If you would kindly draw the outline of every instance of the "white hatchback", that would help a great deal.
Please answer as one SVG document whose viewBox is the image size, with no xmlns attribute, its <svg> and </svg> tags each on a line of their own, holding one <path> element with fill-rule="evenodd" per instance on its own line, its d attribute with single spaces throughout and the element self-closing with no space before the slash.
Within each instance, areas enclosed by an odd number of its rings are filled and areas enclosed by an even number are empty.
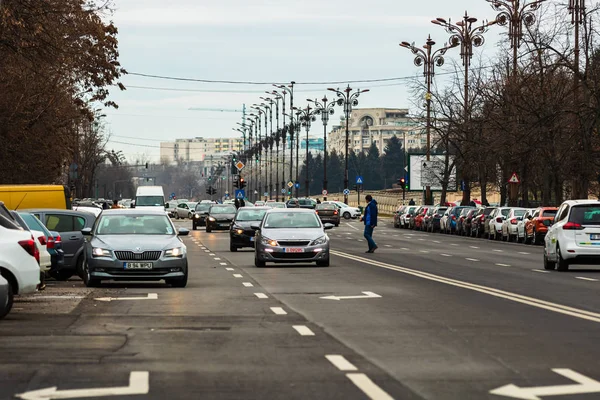
<svg viewBox="0 0 600 400">
<path fill-rule="evenodd" d="M 511 208 L 506 217 L 503 221 L 501 227 L 501 239 L 504 241 L 508 241 L 510 242 L 514 240 L 518 237 L 518 224 L 523 221 L 523 218 L 527 211 L 527 209 L 523 208 Z"/>
<path fill-rule="evenodd" d="M 594 200 L 570 200 L 564 202 L 559 208 L 552 226 L 550 226 L 544 240 L 544 268 L 550 270 L 556 269 L 566 272 L 571 264 L 600 264 L 600 201 Z"/>
<path fill-rule="evenodd" d="M 23 294 L 32 293 L 36 291 L 40 282 L 40 267 L 38 263 L 39 253 L 34 239 L 31 232 L 20 229 L 11 221 L 0 215 L 0 274 L 10 283 L 13 294 Z"/>
</svg>

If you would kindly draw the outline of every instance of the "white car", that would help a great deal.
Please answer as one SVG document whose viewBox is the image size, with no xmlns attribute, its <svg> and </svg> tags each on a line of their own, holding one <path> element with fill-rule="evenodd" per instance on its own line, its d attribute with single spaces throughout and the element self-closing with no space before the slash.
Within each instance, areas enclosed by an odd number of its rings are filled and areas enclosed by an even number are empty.
<svg viewBox="0 0 600 400">
<path fill-rule="evenodd" d="M 521 243 L 522 242 L 526 242 L 526 238 L 525 225 L 526 222 L 531 219 L 536 210 L 537 209 L 527 209 L 522 219 L 518 221 L 517 228 L 517 234 L 516 238 L 517 242 Z"/>
<path fill-rule="evenodd" d="M 450 213 L 453 207 L 448 207 L 443 214 L 440 219 L 440 232 L 443 233 L 447 232 L 448 228 L 447 226 L 450 217 Z"/>
<path fill-rule="evenodd" d="M 408 206 L 400 216 L 400 227 L 405 229 L 409 228 L 409 222 L 410 218 L 414 215 L 419 206 Z"/>
<path fill-rule="evenodd" d="M 352 218 L 353 219 L 360 217 L 361 213 L 360 209 L 355 207 L 351 207 L 342 202 L 338 201 L 324 201 L 323 204 L 332 204 L 336 205 L 339 209 L 340 214 L 343 218 L 348 219 Z"/>
<path fill-rule="evenodd" d="M 506 217 L 503 221 L 501 227 L 501 240 L 506 241 L 512 242 L 517 238 L 518 234 L 518 226 L 519 222 L 523 222 L 523 218 L 528 209 L 522 208 L 511 208 Z"/>
<path fill-rule="evenodd" d="M 594 200 L 570 200 L 564 202 L 558 210 L 553 224 L 549 228 L 544 240 L 544 268 L 548 270 L 556 269 L 560 271 L 567 271 L 571 264 L 600 264 L 600 201 Z"/>
<path fill-rule="evenodd" d="M 40 282 L 40 267 L 38 263 L 39 253 L 36 246 L 35 241 L 31 233 L 20 228 L 13 222 L 0 215 L 0 274 L 11 284 L 11 290 L 13 294 L 23 294 L 34 293 L 37 289 Z"/>
<path fill-rule="evenodd" d="M 191 219 L 192 215 L 193 215 L 192 210 L 194 210 L 197 203 L 180 202 L 177 205 L 174 212 L 174 217 L 178 219 L 183 219 L 187 218 Z"/>
<path fill-rule="evenodd" d="M 499 207 L 492 211 L 490 215 L 489 224 L 489 239 L 494 240 L 499 239 L 502 235 L 502 226 L 511 209 L 510 207 Z"/>
<path fill-rule="evenodd" d="M 17 223 L 24 229 L 30 231 L 36 241 L 36 245 L 39 252 L 39 264 L 41 272 L 48 272 L 52 265 L 52 261 L 50 253 L 48 250 L 48 241 L 55 241 L 51 234 L 36 217 L 31 214 L 27 217 L 24 212 L 22 216 L 16 211 L 9 211 Z M 32 221 L 32 219 L 36 220 L 38 221 Z"/>
</svg>

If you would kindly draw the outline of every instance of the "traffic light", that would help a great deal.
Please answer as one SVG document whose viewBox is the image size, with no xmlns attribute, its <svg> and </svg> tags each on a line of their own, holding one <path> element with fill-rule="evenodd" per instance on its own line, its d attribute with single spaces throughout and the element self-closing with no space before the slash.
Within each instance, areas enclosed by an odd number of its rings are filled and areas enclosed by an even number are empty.
<svg viewBox="0 0 600 400">
<path fill-rule="evenodd" d="M 149 168 L 149 164 L 147 161 L 145 164 L 145 168 L 148 169 Z"/>
<path fill-rule="evenodd" d="M 247 183 L 243 177 L 240 177 L 239 180 L 239 189 L 243 189 L 245 188 Z"/>
<path fill-rule="evenodd" d="M 402 178 L 398 179 L 398 185 L 402 187 L 404 189 L 406 185 L 406 180 L 405 178 Z"/>
</svg>

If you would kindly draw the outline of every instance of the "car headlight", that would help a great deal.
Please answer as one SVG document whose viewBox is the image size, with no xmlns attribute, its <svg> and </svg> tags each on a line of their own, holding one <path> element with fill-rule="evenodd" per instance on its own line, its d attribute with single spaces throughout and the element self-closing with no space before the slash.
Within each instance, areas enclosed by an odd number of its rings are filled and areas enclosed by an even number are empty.
<svg viewBox="0 0 600 400">
<path fill-rule="evenodd" d="M 213 217 L 208 217 L 208 220 L 212 222 L 214 222 L 217 220 Z"/>
<path fill-rule="evenodd" d="M 242 227 L 237 226 L 233 226 L 232 229 L 233 232 L 239 235 L 242 235 L 244 233 L 244 229 L 240 228 Z"/>
<path fill-rule="evenodd" d="M 112 253 L 110 250 L 99 248 L 93 248 L 92 251 L 92 256 L 95 257 L 111 257 Z"/>
<path fill-rule="evenodd" d="M 312 245 L 322 245 L 327 243 L 328 241 L 328 237 L 329 236 L 325 235 L 321 237 L 320 237 L 312 242 Z"/>
<path fill-rule="evenodd" d="M 194 218 L 200 218 L 200 215 L 198 214 L 194 214 Z"/>
<path fill-rule="evenodd" d="M 265 237 L 261 237 L 261 243 L 268 246 L 277 246 L 279 245 L 277 241 L 275 240 L 270 239 Z"/>
<path fill-rule="evenodd" d="M 183 257 L 184 252 L 182 247 L 178 247 L 176 248 L 170 249 L 165 251 L 165 257 L 175 257 L 179 258 Z"/>
</svg>

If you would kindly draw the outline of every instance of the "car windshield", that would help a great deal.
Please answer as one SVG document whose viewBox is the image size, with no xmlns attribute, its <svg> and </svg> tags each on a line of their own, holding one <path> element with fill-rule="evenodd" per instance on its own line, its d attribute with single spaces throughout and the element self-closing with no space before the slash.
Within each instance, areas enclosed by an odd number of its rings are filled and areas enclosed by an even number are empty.
<svg viewBox="0 0 600 400">
<path fill-rule="evenodd" d="M 292 212 L 287 213 L 281 212 L 267 214 L 263 227 L 266 228 L 317 228 L 321 227 L 319 219 L 315 213 L 302 212 L 304 213 Z"/>
<path fill-rule="evenodd" d="M 328 204 L 317 204 L 316 206 L 316 210 L 335 210 L 338 208 L 334 206 L 336 205 Z"/>
<path fill-rule="evenodd" d="M 600 225 L 600 205 L 596 204 L 590 205 L 582 205 L 574 206 L 572 209 L 568 221 L 583 225 Z"/>
<path fill-rule="evenodd" d="M 503 216 L 508 216 L 510 212 L 510 209 L 508 208 L 503 208 L 505 209 L 501 209 L 500 211 Z"/>
<path fill-rule="evenodd" d="M 161 196 L 141 196 L 136 198 L 136 204 L 135 202 L 136 207 L 143 206 L 164 206 L 164 198 Z"/>
<path fill-rule="evenodd" d="M 267 210 L 261 209 L 242 209 L 244 210 L 239 210 L 237 215 L 236 217 L 236 221 L 261 221 L 263 218 Z"/>
<path fill-rule="evenodd" d="M 231 205 L 222 205 L 218 206 L 212 206 L 210 209 L 210 213 L 213 214 L 235 214 L 237 210 L 236 210 L 235 206 Z"/>
<path fill-rule="evenodd" d="M 514 210 L 514 215 L 518 217 L 522 217 L 527 211 L 528 210 Z"/>
<path fill-rule="evenodd" d="M 543 210 L 541 216 L 546 217 L 555 217 L 557 213 L 557 210 Z"/>
<path fill-rule="evenodd" d="M 174 235 L 174 230 L 169 218 L 165 215 L 102 215 L 97 224 L 96 235 Z"/>
<path fill-rule="evenodd" d="M 196 206 L 195 211 L 205 212 L 209 211 L 211 205 L 207 203 L 202 203 L 197 205 Z"/>
</svg>

